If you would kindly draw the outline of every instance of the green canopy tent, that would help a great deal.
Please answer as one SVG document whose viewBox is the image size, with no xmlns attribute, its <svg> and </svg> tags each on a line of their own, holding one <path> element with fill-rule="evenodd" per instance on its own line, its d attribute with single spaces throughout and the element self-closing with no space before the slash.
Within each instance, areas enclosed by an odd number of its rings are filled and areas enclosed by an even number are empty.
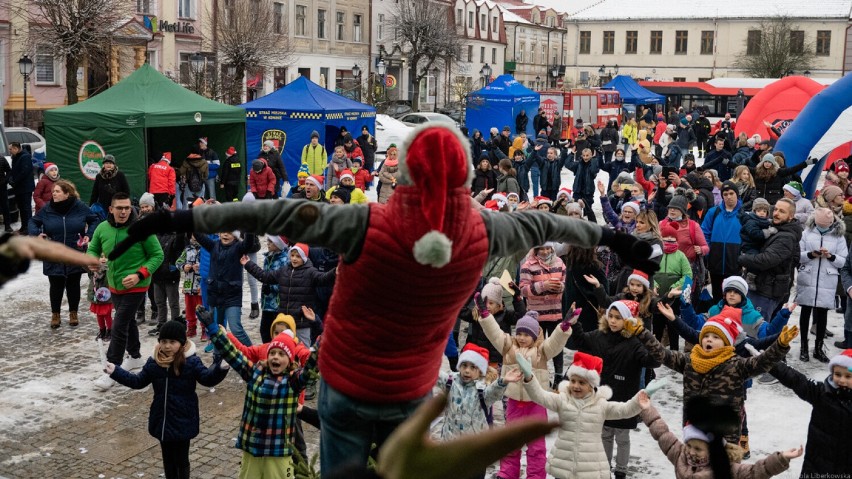
<svg viewBox="0 0 852 479">
<path fill-rule="evenodd" d="M 88 201 L 95 177 L 99 171 L 105 154 L 115 155 L 117 165 L 127 176 L 132 196 L 138 198 L 147 188 L 147 167 L 150 161 L 157 161 L 165 150 L 172 152 L 172 166 L 178 168 L 197 143 L 199 138 L 207 136 L 210 148 L 217 152 L 223 162 L 229 145 L 238 150 L 241 164 L 245 165 L 245 111 L 241 108 L 227 105 L 211 100 L 185 89 L 146 64 L 122 81 L 98 95 L 78 104 L 46 111 L 45 116 L 46 141 L 49 146 L 49 161 L 57 164 L 63 177 L 75 182 L 84 201 Z"/>
</svg>

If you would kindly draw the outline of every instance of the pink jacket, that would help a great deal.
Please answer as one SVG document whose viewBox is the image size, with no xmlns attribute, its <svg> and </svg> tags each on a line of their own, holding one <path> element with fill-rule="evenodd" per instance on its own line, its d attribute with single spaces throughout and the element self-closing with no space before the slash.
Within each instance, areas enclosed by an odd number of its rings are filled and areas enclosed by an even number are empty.
<svg viewBox="0 0 852 479">
<path fill-rule="evenodd" d="M 566 268 L 562 260 L 554 254 L 550 264 L 544 264 L 531 250 L 521 267 L 519 285 L 523 295 L 527 300 L 527 308 L 539 313 L 539 322 L 562 321 L 562 292 L 556 293 L 548 293 L 544 287 L 544 281 L 551 279 L 558 279 L 563 285 L 563 292 L 566 278 Z"/>
</svg>

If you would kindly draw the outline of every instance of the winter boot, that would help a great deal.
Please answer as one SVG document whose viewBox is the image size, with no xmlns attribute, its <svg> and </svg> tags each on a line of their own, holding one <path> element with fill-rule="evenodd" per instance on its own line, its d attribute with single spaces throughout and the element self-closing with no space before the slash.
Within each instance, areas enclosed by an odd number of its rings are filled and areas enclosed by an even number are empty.
<svg viewBox="0 0 852 479">
<path fill-rule="evenodd" d="M 806 335 L 805 334 L 802 338 L 801 346 L 800 359 L 803 362 L 809 362 L 808 342 Z"/>
<path fill-rule="evenodd" d="M 844 330 L 844 341 L 835 341 L 834 346 L 842 350 L 852 348 L 852 331 Z"/>
<path fill-rule="evenodd" d="M 99 331 L 98 335 L 96 336 L 96 340 L 104 340 L 106 335 L 106 328 L 100 328 Z"/>
<path fill-rule="evenodd" d="M 107 328 L 109 329 L 106 329 L 105 335 L 103 339 L 104 342 L 109 342 L 111 339 L 111 328 Z"/>
<path fill-rule="evenodd" d="M 823 341 L 816 341 L 813 355 L 814 359 L 815 359 L 823 363 L 827 363 L 831 360 L 825 354 Z"/>
<path fill-rule="evenodd" d="M 71 311 L 69 314 L 69 325 L 73 327 L 77 326 L 79 325 L 78 312 L 76 311 Z"/>
<path fill-rule="evenodd" d="M 614 478 L 617 479 L 626 479 L 626 473 L 624 472 L 614 472 Z"/>
<path fill-rule="evenodd" d="M 52 313 L 50 326 L 52 329 L 56 329 L 60 327 L 61 323 L 60 318 L 60 313 Z"/>
<path fill-rule="evenodd" d="M 306 387 L 305 390 L 305 400 L 309 401 L 315 399 L 317 394 L 317 387 L 315 382 Z"/>
<path fill-rule="evenodd" d="M 747 435 L 742 435 L 739 444 L 743 451 L 743 459 L 749 459 L 750 457 L 749 436 Z"/>
<path fill-rule="evenodd" d="M 249 317 L 250 319 L 254 319 L 258 318 L 260 314 L 259 305 L 258 303 L 251 303 L 251 309 Z"/>
</svg>

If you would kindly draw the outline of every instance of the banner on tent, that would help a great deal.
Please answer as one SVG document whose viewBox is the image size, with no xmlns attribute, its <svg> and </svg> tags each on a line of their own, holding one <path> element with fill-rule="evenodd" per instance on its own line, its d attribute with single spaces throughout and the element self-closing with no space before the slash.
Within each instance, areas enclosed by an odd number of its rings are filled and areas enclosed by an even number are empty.
<svg viewBox="0 0 852 479">
<path fill-rule="evenodd" d="M 85 178 L 91 180 L 95 180 L 102 167 L 105 154 L 103 147 L 95 141 L 84 141 L 80 148 L 78 156 L 78 163 L 81 171 Z"/>
<path fill-rule="evenodd" d="M 375 112 L 369 112 L 349 111 L 329 113 L 296 111 L 274 110 L 251 110 L 246 112 L 246 118 L 265 120 L 343 120 L 356 121 L 360 119 L 375 117 Z"/>
</svg>

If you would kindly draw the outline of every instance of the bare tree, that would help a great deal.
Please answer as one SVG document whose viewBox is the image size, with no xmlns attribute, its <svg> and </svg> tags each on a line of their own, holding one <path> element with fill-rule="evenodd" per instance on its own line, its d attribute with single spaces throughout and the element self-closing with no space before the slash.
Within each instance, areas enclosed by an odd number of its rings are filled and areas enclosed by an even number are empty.
<svg viewBox="0 0 852 479">
<path fill-rule="evenodd" d="M 235 86 L 241 86 L 247 74 L 269 68 L 284 66 L 288 63 L 292 54 L 292 47 L 287 34 L 287 26 L 283 13 L 277 16 L 272 0 L 219 0 L 212 4 L 210 16 L 213 20 L 216 37 L 211 43 L 223 62 L 234 67 L 235 71 L 232 81 Z"/>
<path fill-rule="evenodd" d="M 461 39 L 457 33 L 451 17 L 452 13 L 449 4 L 439 0 L 399 0 L 391 18 L 391 25 L 402 47 L 408 58 L 413 84 L 416 88 L 432 69 L 457 59 L 461 50 Z M 418 110 L 419 95 L 414 94 L 413 107 L 414 111 Z"/>
<path fill-rule="evenodd" d="M 814 43 L 806 40 L 805 32 L 789 17 L 779 16 L 761 21 L 758 27 L 751 33 L 745 42 L 745 49 L 736 57 L 735 66 L 744 69 L 750 77 L 765 78 L 779 78 L 791 71 L 802 71 L 812 69 L 815 58 Z"/>
<path fill-rule="evenodd" d="M 1 5 L 9 10 L 11 15 L 20 19 L 30 25 L 24 52 L 34 56 L 36 49 L 41 46 L 47 46 L 53 55 L 64 60 L 65 72 L 65 83 L 68 105 L 78 103 L 77 90 L 78 86 L 77 71 L 79 66 L 88 61 L 93 64 L 106 64 L 116 28 L 128 20 L 127 12 L 131 10 L 131 0 L 49 0 L 27 1 L 2 0 Z"/>
<path fill-rule="evenodd" d="M 476 89 L 473 81 L 471 78 L 462 76 L 456 76 L 450 87 L 450 97 L 454 103 L 464 106 L 468 95 Z"/>
</svg>

